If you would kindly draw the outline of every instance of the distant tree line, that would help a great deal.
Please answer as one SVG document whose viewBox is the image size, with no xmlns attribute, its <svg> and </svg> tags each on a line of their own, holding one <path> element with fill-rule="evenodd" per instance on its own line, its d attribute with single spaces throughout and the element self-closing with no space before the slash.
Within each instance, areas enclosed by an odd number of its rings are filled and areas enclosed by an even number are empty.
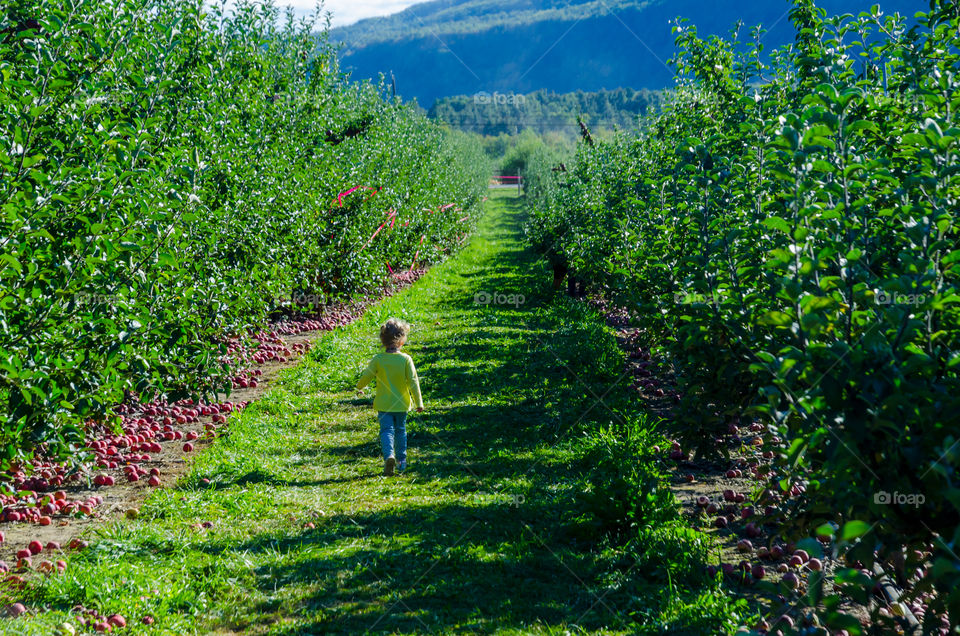
<svg viewBox="0 0 960 636">
<path fill-rule="evenodd" d="M 579 132 L 578 117 L 596 130 L 611 130 L 615 128 L 626 130 L 638 129 L 641 118 L 651 111 L 658 111 L 663 101 L 663 92 L 643 89 L 620 88 L 595 92 L 579 91 L 561 94 L 543 90 L 524 95 L 497 93 L 480 93 L 470 96 L 458 96 L 438 99 L 429 111 L 429 116 L 453 127 L 486 136 L 515 135 L 527 130 L 542 134 L 553 132 L 574 136 Z"/>
</svg>

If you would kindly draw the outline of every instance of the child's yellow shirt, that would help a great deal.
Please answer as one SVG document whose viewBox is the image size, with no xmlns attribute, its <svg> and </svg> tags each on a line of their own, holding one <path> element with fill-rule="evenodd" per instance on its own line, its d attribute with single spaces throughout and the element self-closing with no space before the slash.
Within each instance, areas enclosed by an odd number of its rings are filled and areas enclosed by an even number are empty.
<svg viewBox="0 0 960 636">
<path fill-rule="evenodd" d="M 381 353 L 374 356 L 361 376 L 357 386 L 358 390 L 363 388 L 373 380 L 377 380 L 376 394 L 373 405 L 378 412 L 408 412 L 413 404 L 417 408 L 424 408 L 416 368 L 410 356 L 401 352 L 394 353 Z"/>
</svg>

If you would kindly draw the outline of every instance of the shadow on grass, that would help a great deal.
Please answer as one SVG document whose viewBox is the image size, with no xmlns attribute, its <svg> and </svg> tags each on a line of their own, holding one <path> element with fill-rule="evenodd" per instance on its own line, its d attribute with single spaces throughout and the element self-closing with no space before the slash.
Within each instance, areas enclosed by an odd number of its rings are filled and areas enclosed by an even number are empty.
<svg viewBox="0 0 960 636">
<path fill-rule="evenodd" d="M 293 562 L 264 566 L 254 570 L 264 592 L 275 592 L 277 585 L 311 588 L 312 592 L 300 602 L 299 610 L 312 616 L 307 623 L 274 634 L 339 633 L 446 632 L 456 626 L 458 630 L 486 632 L 498 628 L 543 622 L 550 625 L 575 623 L 590 630 L 623 622 L 617 613 L 636 603 L 625 590 L 601 590 L 590 583 L 616 571 L 604 557 L 569 540 L 564 528 L 571 520 L 556 515 L 571 508 L 569 501 L 527 501 L 515 506 L 505 497 L 498 503 L 470 504 L 478 499 L 466 494 L 463 505 L 407 507 L 400 511 L 325 518 L 318 529 L 293 536 L 260 537 L 228 549 L 243 553 L 296 551 L 305 556 Z M 280 610 L 272 600 L 251 609 L 264 615 Z M 220 552 L 216 545 L 209 551 Z"/>
<path fill-rule="evenodd" d="M 513 201 L 492 228 L 503 240 L 480 271 L 452 274 L 430 318 L 441 320 L 410 346 L 432 409 L 407 422 L 411 464 L 406 478 L 436 484 L 429 497 L 447 497 L 441 504 L 421 505 L 398 484 L 398 503 L 381 509 L 321 518 L 316 529 L 291 536 L 262 534 L 242 544 L 209 545 L 210 552 L 296 552 L 253 571 L 271 601 L 249 608 L 247 623 L 230 626 L 236 630 L 266 627 L 277 634 L 481 632 L 563 625 L 632 631 L 622 617 L 633 611 L 653 612 L 664 580 L 647 583 L 637 576 L 624 583 L 622 574 L 629 566 L 599 550 L 603 540 L 581 522 L 581 494 L 590 487 L 585 477 L 589 470 L 550 448 L 572 435 L 591 403 L 611 386 L 610 376 L 590 367 L 592 343 L 567 336 L 559 341 L 553 336 L 571 327 L 543 304 L 552 297 L 547 269 L 537 256 L 522 248 L 519 202 Z M 316 449 L 316 453 L 358 459 L 378 457 L 373 415 L 368 441 Z M 526 302 L 518 308 L 476 304 L 475 295 L 481 293 L 524 294 Z M 343 483 L 369 478 L 365 475 L 314 482 L 308 485 Z M 296 594 L 294 606 L 281 604 L 285 589 Z M 363 400 L 338 400 L 341 409 L 362 405 Z"/>
</svg>

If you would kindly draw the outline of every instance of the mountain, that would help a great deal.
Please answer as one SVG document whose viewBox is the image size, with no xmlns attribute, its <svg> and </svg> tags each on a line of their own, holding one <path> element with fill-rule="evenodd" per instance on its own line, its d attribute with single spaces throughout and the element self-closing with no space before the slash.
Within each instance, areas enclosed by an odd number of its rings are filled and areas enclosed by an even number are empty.
<svg viewBox="0 0 960 636">
<path fill-rule="evenodd" d="M 745 24 L 740 38 L 749 38 L 749 27 L 762 24 L 767 31 L 762 40 L 767 50 L 792 42 L 796 35 L 788 16 L 792 4 L 784 0 L 436 0 L 415 5 L 392 16 L 369 19 L 330 31 L 331 40 L 341 43 L 341 65 L 356 79 L 395 75 L 399 94 L 428 108 L 439 97 L 482 93 L 523 94 L 543 89 L 563 93 L 624 87 L 656 90 L 672 85 L 673 73 L 667 62 L 675 54 L 670 22 L 678 17 L 686 18 L 703 34 L 728 35 L 738 20 Z M 856 13 L 869 10 L 875 0 L 818 0 L 818 4 L 830 14 Z M 921 0 L 878 0 L 885 14 L 897 12 L 910 17 L 928 5 Z"/>
</svg>

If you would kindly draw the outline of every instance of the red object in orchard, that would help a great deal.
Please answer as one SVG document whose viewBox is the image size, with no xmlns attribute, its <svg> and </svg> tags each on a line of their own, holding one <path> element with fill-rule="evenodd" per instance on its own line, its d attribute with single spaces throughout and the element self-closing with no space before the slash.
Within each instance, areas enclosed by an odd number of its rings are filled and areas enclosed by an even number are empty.
<svg viewBox="0 0 960 636">
<path fill-rule="evenodd" d="M 764 568 L 761 564 L 757 564 L 752 567 L 751 572 L 753 578 L 759 580 L 764 578 L 766 573 Z"/>
<path fill-rule="evenodd" d="M 737 544 L 737 550 L 742 553 L 750 552 L 754 549 L 752 543 L 748 540 L 740 540 Z"/>
<path fill-rule="evenodd" d="M 40 553 L 43 549 L 43 544 L 36 540 L 29 542 L 28 549 L 31 555 L 35 555 Z"/>
<path fill-rule="evenodd" d="M 153 617 L 149 615 L 146 615 L 142 617 L 141 622 L 146 625 L 151 625 L 155 622 Z"/>
<path fill-rule="evenodd" d="M 108 623 L 119 628 L 126 627 L 126 621 L 124 617 L 118 614 L 112 614 L 108 619 Z"/>
<path fill-rule="evenodd" d="M 17 617 L 22 615 L 26 613 L 27 611 L 26 607 L 20 603 L 14 603 L 5 607 L 6 611 L 6 614 L 11 617 Z"/>
<path fill-rule="evenodd" d="M 793 589 L 797 589 L 799 585 L 799 578 L 794 572 L 788 572 L 783 575 L 782 581 L 788 588 Z"/>
<path fill-rule="evenodd" d="M 191 452 L 195 449 L 192 443 L 186 442 L 183 446 L 183 451 L 186 452 Z"/>
<path fill-rule="evenodd" d="M 157 487 L 160 485 L 160 481 L 158 477 L 156 476 L 151 476 L 149 480 L 148 481 L 149 486 L 153 487 Z"/>
<path fill-rule="evenodd" d="M 47 516 L 41 516 L 37 521 L 37 523 L 41 526 L 47 526 L 51 525 L 52 521 L 51 517 Z"/>
<path fill-rule="evenodd" d="M 715 526 L 718 528 L 722 529 L 727 527 L 728 523 L 727 519 L 724 517 L 717 517 L 715 520 Z"/>
<path fill-rule="evenodd" d="M 812 558 L 807 562 L 807 566 L 813 571 L 821 571 L 823 568 L 823 564 L 818 558 Z"/>
<path fill-rule="evenodd" d="M 21 559 L 28 558 L 34 554 L 28 549 L 21 549 L 23 550 L 19 550 L 16 554 L 17 559 Z"/>
<path fill-rule="evenodd" d="M 94 484 L 98 486 L 113 486 L 115 482 L 113 477 L 109 475 L 103 474 L 98 474 L 94 479 Z"/>
<path fill-rule="evenodd" d="M 774 625 L 775 626 L 782 623 L 784 625 L 789 629 L 793 629 L 794 625 L 793 619 L 790 616 L 784 615 L 779 617 Z"/>
</svg>

